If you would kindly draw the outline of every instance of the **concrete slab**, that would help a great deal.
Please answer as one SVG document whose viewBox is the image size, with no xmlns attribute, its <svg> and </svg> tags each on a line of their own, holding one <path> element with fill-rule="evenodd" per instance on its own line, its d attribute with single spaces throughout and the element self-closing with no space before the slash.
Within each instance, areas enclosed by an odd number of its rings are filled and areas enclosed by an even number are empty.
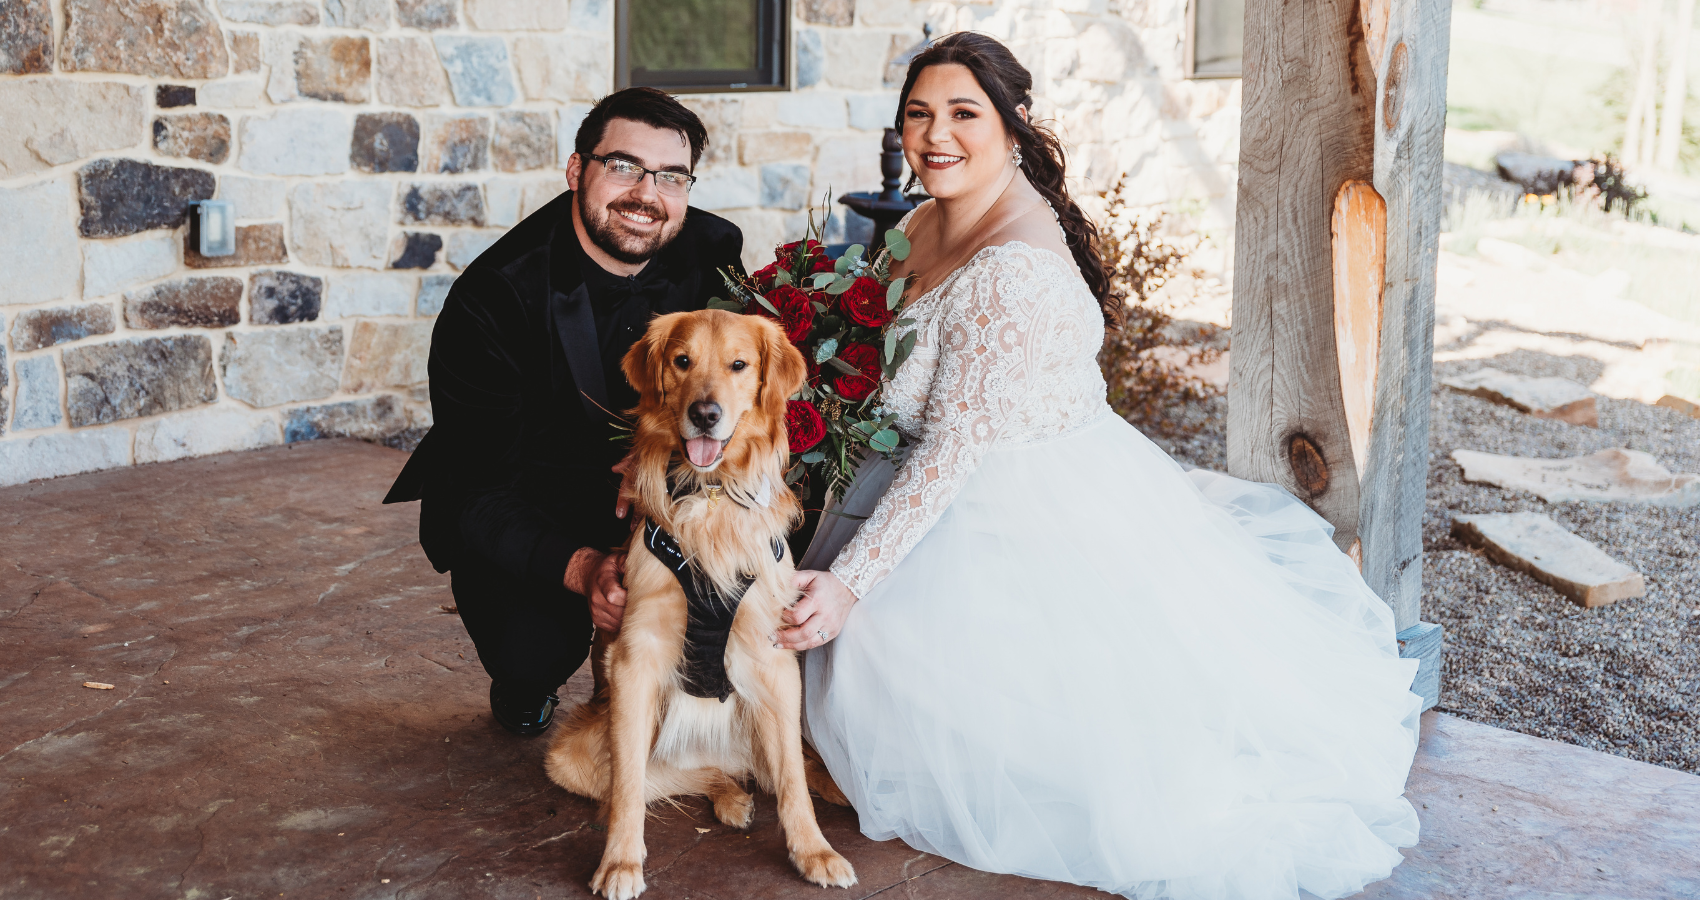
<svg viewBox="0 0 1700 900">
<path fill-rule="evenodd" d="M 416 508 L 377 503 L 405 456 L 361 442 L 326 441 L 104 472 L 0 489 L 0 834 L 0 896 L 27 900 L 70 897 L 211 898 L 583 897 L 603 845 L 592 804 L 559 791 L 542 774 L 543 741 L 512 738 L 488 720 L 485 677 L 454 614 L 446 578 L 431 571 L 415 543 Z M 1367 897 L 1700 897 L 1700 778 L 1430 713 L 1409 793 L 1423 817 L 1424 841 Z M 1003 898 L 1104 896 L 1089 889 L 975 872 L 892 842 L 861 838 L 851 811 L 816 804 L 825 834 L 857 867 L 861 881 L 852 891 L 824 891 L 800 881 L 789 868 L 771 797 L 761 797 L 749 834 L 721 827 L 700 800 L 656 811 L 649 824 L 649 900 L 772 898 Z M 84 680 L 115 684 L 111 691 L 82 688 Z M 583 674 L 567 693 L 588 694 Z"/>
</svg>

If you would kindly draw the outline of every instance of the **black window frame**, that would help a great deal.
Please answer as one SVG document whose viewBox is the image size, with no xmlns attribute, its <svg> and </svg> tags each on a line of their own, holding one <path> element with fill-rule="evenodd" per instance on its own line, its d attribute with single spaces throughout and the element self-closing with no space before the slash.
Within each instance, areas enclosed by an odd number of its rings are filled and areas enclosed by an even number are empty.
<svg viewBox="0 0 1700 900">
<path fill-rule="evenodd" d="M 615 85 L 617 90 L 633 86 L 651 86 L 673 93 L 728 93 L 791 90 L 792 43 L 791 0 L 758 0 L 758 65 L 755 69 L 737 70 L 667 70 L 635 78 L 631 69 L 629 49 L 629 20 L 631 0 L 616 0 L 615 23 Z"/>
<path fill-rule="evenodd" d="M 1197 72 L 1197 47 L 1198 9 L 1200 2 L 1212 2 L 1212 0 L 1187 0 L 1186 9 L 1186 38 L 1184 42 L 1184 51 L 1183 70 L 1188 80 L 1200 80 L 1238 79 L 1243 77 L 1243 46 L 1241 59 L 1242 65 L 1238 71 L 1230 72 Z"/>
</svg>

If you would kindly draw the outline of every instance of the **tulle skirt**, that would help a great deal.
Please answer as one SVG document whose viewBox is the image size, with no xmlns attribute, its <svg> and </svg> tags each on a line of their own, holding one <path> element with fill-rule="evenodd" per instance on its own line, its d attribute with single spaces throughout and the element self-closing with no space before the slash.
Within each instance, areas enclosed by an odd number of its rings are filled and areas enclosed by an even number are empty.
<svg viewBox="0 0 1700 900">
<path fill-rule="evenodd" d="M 872 839 L 900 838 L 914 847 L 978 869 L 1088 885 L 1136 898 L 1295 898 L 1300 888 L 1325 899 L 1346 896 L 1389 874 L 1418 835 L 1418 817 L 1402 794 L 1416 745 L 1420 698 L 1409 691 L 1418 662 L 1398 658 L 1393 616 L 1331 539 L 1332 527 L 1282 488 L 1181 467 L 1129 424 L 1110 416 L 1053 441 L 993 450 L 933 528 L 894 572 L 857 603 L 837 640 L 805 655 L 807 733 Z M 860 481 L 845 503 L 867 507 L 878 477 Z"/>
</svg>

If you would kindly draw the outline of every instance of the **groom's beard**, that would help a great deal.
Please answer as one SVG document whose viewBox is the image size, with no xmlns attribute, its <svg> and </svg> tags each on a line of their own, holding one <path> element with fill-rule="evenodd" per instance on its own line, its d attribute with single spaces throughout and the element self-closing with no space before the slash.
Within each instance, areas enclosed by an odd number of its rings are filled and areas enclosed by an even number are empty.
<svg viewBox="0 0 1700 900">
<path fill-rule="evenodd" d="M 613 258 L 623 263 L 634 264 L 645 262 L 676 237 L 683 222 L 671 222 L 663 207 L 632 200 L 618 200 L 602 208 L 590 209 L 585 202 L 580 192 L 575 199 L 579 206 L 580 218 L 592 243 Z M 617 214 L 620 210 L 648 216 L 661 223 L 662 227 L 652 234 L 637 234 L 627 229 Z"/>
</svg>

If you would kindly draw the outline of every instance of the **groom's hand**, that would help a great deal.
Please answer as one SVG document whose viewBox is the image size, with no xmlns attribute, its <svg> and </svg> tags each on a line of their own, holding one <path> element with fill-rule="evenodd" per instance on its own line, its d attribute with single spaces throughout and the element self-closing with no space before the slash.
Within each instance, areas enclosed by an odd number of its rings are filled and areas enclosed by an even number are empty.
<svg viewBox="0 0 1700 900">
<path fill-rule="evenodd" d="M 803 597 L 781 615 L 782 627 L 770 637 L 780 649 L 805 650 L 820 646 L 838 636 L 857 597 L 830 571 L 803 570 L 795 572 L 795 586 L 804 592 Z"/>
<path fill-rule="evenodd" d="M 622 621 L 627 597 L 623 582 L 626 559 L 624 550 L 604 554 L 591 548 L 582 548 L 571 558 L 564 582 L 566 588 L 587 597 L 593 622 L 598 631 L 611 635 L 618 632 Z"/>
</svg>

